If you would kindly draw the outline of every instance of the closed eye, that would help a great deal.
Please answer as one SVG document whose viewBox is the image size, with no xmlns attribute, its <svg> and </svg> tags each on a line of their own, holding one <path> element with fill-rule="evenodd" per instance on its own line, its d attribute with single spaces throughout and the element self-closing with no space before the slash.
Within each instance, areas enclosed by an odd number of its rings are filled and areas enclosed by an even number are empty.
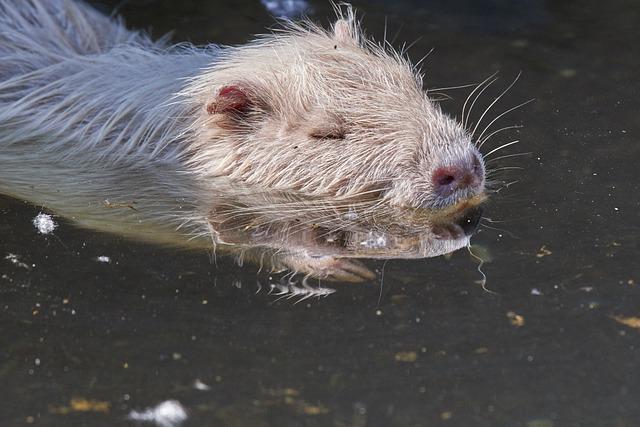
<svg viewBox="0 0 640 427">
<path fill-rule="evenodd" d="M 339 140 L 343 140 L 346 135 L 346 131 L 343 127 L 337 126 L 327 126 L 327 127 L 315 129 L 310 133 L 310 137 L 316 139 L 329 140 L 327 139 Z"/>
</svg>

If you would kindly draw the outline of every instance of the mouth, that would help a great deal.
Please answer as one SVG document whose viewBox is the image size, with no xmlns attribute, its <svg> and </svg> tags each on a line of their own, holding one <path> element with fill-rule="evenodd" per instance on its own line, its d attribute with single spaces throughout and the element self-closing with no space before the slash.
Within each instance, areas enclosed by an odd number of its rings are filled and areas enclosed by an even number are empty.
<svg viewBox="0 0 640 427">
<path fill-rule="evenodd" d="M 458 240 L 470 236 L 474 233 L 478 226 L 483 213 L 483 209 L 480 205 L 463 211 L 461 215 L 450 222 L 437 223 L 431 229 L 437 240 Z"/>
<path fill-rule="evenodd" d="M 484 194 L 480 194 L 470 198 L 462 200 L 442 210 L 439 215 L 433 218 L 432 223 L 432 231 L 436 239 L 441 240 L 459 240 L 471 236 L 476 230 L 478 226 L 484 210 L 482 205 L 488 197 Z"/>
</svg>

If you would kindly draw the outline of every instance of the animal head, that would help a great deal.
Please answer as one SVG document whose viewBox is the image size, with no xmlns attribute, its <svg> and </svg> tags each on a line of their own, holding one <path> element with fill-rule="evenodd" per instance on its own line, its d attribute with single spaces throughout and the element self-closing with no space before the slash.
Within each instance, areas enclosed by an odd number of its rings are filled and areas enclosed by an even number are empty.
<svg viewBox="0 0 640 427">
<path fill-rule="evenodd" d="M 484 162 L 462 125 L 446 115 L 423 88 L 422 75 L 405 57 L 386 46 L 377 44 L 364 36 L 350 9 L 328 31 L 309 23 L 289 25 L 283 32 L 263 37 L 245 46 L 224 50 L 209 69 L 190 82 L 185 93 L 197 104 L 198 118 L 193 127 L 198 136 L 192 150 L 192 161 L 204 177 L 213 178 L 222 176 L 258 191 L 277 191 L 347 207 L 366 225 L 382 225 L 381 216 L 395 216 L 391 223 L 401 224 L 397 212 L 427 212 L 427 223 L 444 222 L 481 202 L 485 183 Z M 444 239 L 464 237 L 478 222 L 475 214 L 473 227 L 443 232 Z"/>
</svg>

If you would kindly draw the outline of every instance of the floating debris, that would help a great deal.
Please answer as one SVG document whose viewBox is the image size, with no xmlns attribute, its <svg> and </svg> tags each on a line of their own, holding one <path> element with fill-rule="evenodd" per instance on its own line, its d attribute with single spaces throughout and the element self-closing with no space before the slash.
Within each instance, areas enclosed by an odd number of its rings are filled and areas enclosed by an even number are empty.
<svg viewBox="0 0 640 427">
<path fill-rule="evenodd" d="M 297 413 L 307 415 L 319 415 L 328 413 L 328 409 L 323 404 L 313 404 L 306 401 L 300 397 L 300 392 L 293 388 L 286 388 L 282 389 L 268 389 L 264 392 L 270 397 L 266 399 L 257 400 L 255 404 L 265 406 L 276 406 L 282 404 L 292 406 Z"/>
<path fill-rule="evenodd" d="M 406 362 L 411 363 L 416 361 L 417 359 L 417 353 L 414 351 L 407 351 L 403 352 L 400 352 L 396 353 L 394 357 L 395 361 L 402 362 Z"/>
<path fill-rule="evenodd" d="M 637 329 L 640 329 L 640 317 L 636 317 L 612 316 L 613 319 L 619 323 L 620 323 L 626 326 Z"/>
<path fill-rule="evenodd" d="M 210 386 L 204 383 L 199 379 L 196 379 L 193 384 L 193 388 L 200 391 L 208 391 L 212 388 Z"/>
<path fill-rule="evenodd" d="M 49 407 L 49 412 L 55 414 L 63 415 L 80 412 L 96 412 L 105 413 L 109 412 L 111 405 L 109 401 L 101 401 L 79 397 L 77 397 L 70 400 L 69 406 L 53 407 Z"/>
<path fill-rule="evenodd" d="M 12 253 L 8 253 L 3 259 L 7 260 L 17 267 L 23 268 L 29 270 L 31 267 L 27 264 L 21 261 L 19 256 L 15 254 Z"/>
<path fill-rule="evenodd" d="M 524 317 L 512 311 L 510 311 L 505 314 L 509 318 L 510 322 L 513 326 L 520 327 L 524 326 L 525 322 L 525 321 Z"/>
<path fill-rule="evenodd" d="M 547 245 L 543 245 L 539 250 L 537 254 L 536 255 L 537 258 L 540 258 L 551 255 L 553 253 L 545 246 Z"/>
<path fill-rule="evenodd" d="M 532 288 L 530 292 L 532 294 L 530 295 L 539 296 L 545 295 L 537 288 Z"/>
<path fill-rule="evenodd" d="M 33 220 L 33 224 L 36 228 L 41 234 L 49 234 L 53 232 L 58 225 L 53 221 L 53 217 L 51 215 L 40 212 Z"/>
<path fill-rule="evenodd" d="M 96 261 L 104 263 L 109 263 L 111 262 L 111 258 L 107 256 L 103 255 L 96 257 Z"/>
<path fill-rule="evenodd" d="M 160 427 L 179 427 L 188 417 L 186 410 L 177 400 L 167 400 L 152 408 L 148 408 L 141 412 L 133 410 L 127 415 L 129 420 L 141 422 L 151 422 Z"/>
</svg>

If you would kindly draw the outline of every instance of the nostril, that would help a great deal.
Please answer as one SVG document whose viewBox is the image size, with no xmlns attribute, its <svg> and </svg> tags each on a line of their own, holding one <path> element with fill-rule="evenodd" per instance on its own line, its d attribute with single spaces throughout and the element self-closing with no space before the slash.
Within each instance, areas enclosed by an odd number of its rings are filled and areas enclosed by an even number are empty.
<svg viewBox="0 0 640 427">
<path fill-rule="evenodd" d="M 447 196 L 457 189 L 464 174 L 462 172 L 459 168 L 451 166 L 447 167 L 440 167 L 433 172 L 432 181 L 438 193 L 443 196 Z"/>
<path fill-rule="evenodd" d="M 455 192 L 455 191 L 479 186 L 483 182 L 484 176 L 484 167 L 481 158 L 476 154 L 464 161 L 459 161 L 455 163 L 437 168 L 432 175 L 432 182 L 437 193 L 443 197 L 447 197 Z"/>
<path fill-rule="evenodd" d="M 435 180 L 437 180 L 437 184 L 442 186 L 451 184 L 455 181 L 455 177 L 453 175 L 444 173 Z"/>
</svg>

